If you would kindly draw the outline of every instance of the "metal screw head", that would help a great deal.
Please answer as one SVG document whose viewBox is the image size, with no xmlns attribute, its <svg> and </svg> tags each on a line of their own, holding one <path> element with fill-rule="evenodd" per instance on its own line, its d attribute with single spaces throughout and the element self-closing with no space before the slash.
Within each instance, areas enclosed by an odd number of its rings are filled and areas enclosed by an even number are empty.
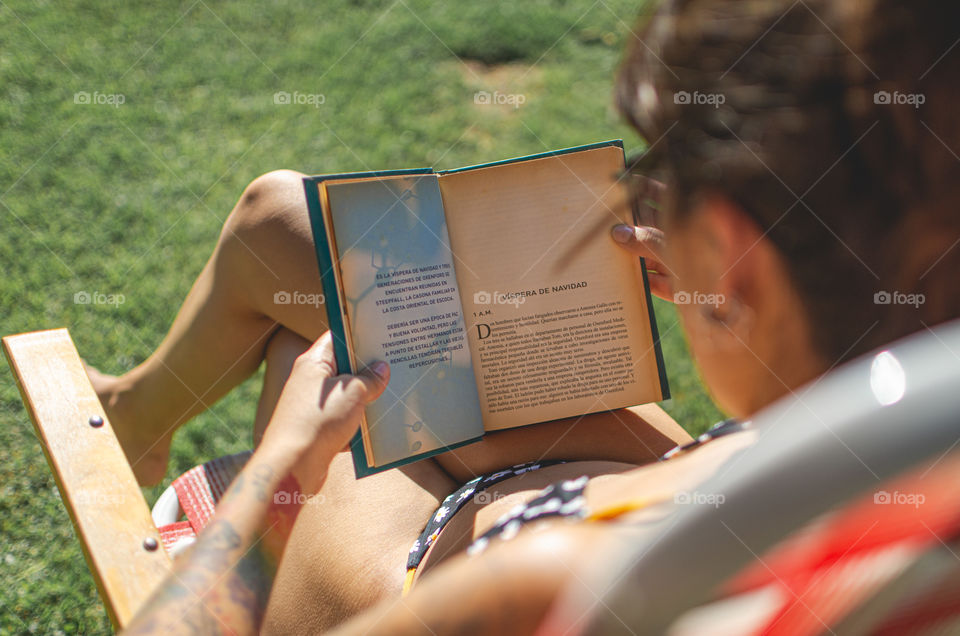
<svg viewBox="0 0 960 636">
<path fill-rule="evenodd" d="M 90 426 L 97 428 L 101 427 L 104 423 L 103 418 L 99 415 L 92 415 L 88 421 Z"/>
<path fill-rule="evenodd" d="M 151 552 L 157 550 L 158 546 L 157 540 L 153 537 L 148 537 L 144 539 L 143 544 L 144 549 Z"/>
</svg>

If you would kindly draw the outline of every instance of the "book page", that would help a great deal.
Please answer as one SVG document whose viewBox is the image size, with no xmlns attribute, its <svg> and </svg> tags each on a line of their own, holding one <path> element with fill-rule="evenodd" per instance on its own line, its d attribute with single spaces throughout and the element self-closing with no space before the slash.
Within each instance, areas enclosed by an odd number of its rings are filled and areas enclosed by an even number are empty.
<svg viewBox="0 0 960 636">
<path fill-rule="evenodd" d="M 662 399 L 659 370 L 638 259 L 615 246 L 609 229 L 618 222 L 632 223 L 630 209 L 611 209 L 608 205 L 617 174 L 623 169 L 623 153 L 619 147 L 607 147 L 441 175 L 440 183 L 486 430 L 495 430 L 638 404 Z"/>
<path fill-rule="evenodd" d="M 381 359 L 390 362 L 391 378 L 384 394 L 365 408 L 363 429 L 372 465 L 380 466 L 481 436 L 484 432 L 469 348 L 465 340 L 465 324 L 455 278 L 437 176 L 432 175 L 327 182 L 324 187 L 333 227 L 350 342 L 357 363 L 364 366 Z"/>
</svg>

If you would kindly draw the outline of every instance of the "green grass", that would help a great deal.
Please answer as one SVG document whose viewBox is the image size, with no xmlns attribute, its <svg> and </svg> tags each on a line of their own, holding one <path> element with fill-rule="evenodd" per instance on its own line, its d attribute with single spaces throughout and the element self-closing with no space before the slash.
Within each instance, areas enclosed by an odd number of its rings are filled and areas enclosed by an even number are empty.
<svg viewBox="0 0 960 636">
<path fill-rule="evenodd" d="M 212 247 L 224 219 L 244 185 L 260 173 L 282 167 L 317 173 L 371 168 L 452 167 L 616 137 L 635 147 L 641 143 L 617 118 L 610 105 L 613 72 L 638 7 L 635 1 L 544 0 L 430 3 L 425 0 L 267 3 L 190 0 L 181 3 L 11 2 L 0 5 L 0 215 L 3 237 L 0 241 L 0 334 L 68 325 L 83 356 L 106 372 L 121 372 L 141 361 L 159 342 Z M 110 628 L 9 371 L 2 370 L 0 382 L 0 633 L 104 633 Z M 258 385 L 256 376 L 181 431 L 175 439 L 170 476 L 208 458 L 248 447 Z M 656 303 L 673 396 L 664 406 L 690 431 L 698 432 L 720 417 L 704 393 L 692 367 L 672 307 Z M 475 105 L 474 93 L 485 90 L 525 96 L 520 108 Z M 125 302 L 117 306 L 75 304 L 75 293 L 123 294 Z M 325 96 L 322 106 L 273 103 L 277 91 Z M 123 105 L 74 103 L 80 93 L 123 96 Z"/>
</svg>

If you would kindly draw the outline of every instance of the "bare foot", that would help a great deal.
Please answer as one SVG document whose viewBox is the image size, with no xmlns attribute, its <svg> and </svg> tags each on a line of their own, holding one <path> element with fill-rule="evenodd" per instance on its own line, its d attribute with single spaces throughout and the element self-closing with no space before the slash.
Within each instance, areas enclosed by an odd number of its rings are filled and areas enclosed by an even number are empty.
<svg viewBox="0 0 960 636">
<path fill-rule="evenodd" d="M 123 378 L 102 373 L 84 361 L 84 366 L 90 381 L 105 411 L 109 421 L 139 484 L 143 486 L 152 486 L 160 482 L 166 474 L 172 436 L 172 429 L 168 431 L 157 430 L 148 424 L 144 414 L 138 414 L 130 405 L 133 391 L 124 384 Z"/>
</svg>

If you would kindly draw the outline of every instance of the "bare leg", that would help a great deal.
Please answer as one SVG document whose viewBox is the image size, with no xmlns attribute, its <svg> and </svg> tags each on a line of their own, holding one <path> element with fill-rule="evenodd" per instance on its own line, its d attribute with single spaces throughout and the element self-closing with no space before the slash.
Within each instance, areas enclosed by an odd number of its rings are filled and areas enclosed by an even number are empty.
<svg viewBox="0 0 960 636">
<path fill-rule="evenodd" d="M 156 351 L 140 366 L 120 377 L 105 376 L 91 369 L 89 373 L 137 477 L 142 484 L 157 483 L 165 473 L 172 434 L 181 425 L 210 406 L 258 368 L 263 359 L 266 343 L 281 324 L 313 341 L 327 329 L 323 306 L 274 302 L 274 294 L 280 291 L 319 295 L 321 291 L 300 174 L 292 171 L 276 171 L 259 177 L 248 186 L 228 218 L 213 253 L 191 289 L 170 330 Z"/>
<path fill-rule="evenodd" d="M 428 519 L 442 500 L 456 486 L 434 462 L 428 460 L 359 480 L 355 480 L 350 453 L 338 454 L 329 470 L 327 480 L 318 497 L 304 507 L 299 515 L 273 588 L 264 625 L 264 633 L 320 633 L 385 598 L 397 598 L 402 586 L 407 552 Z M 266 354 L 267 366 L 255 427 L 255 438 L 262 436 L 296 357 L 310 346 L 310 342 L 286 329 L 280 329 L 269 343 Z"/>
<path fill-rule="evenodd" d="M 436 461 L 456 480 L 463 483 L 478 475 L 495 471 L 503 467 L 533 460 L 603 460 L 642 465 L 655 460 L 675 446 L 692 440 L 689 434 L 655 403 L 596 413 L 487 434 L 481 441 L 436 456 Z"/>
<path fill-rule="evenodd" d="M 286 292 L 282 298 L 322 298 L 313 242 L 303 194 L 302 173 L 278 170 L 259 177 L 248 186 L 228 218 L 213 253 L 191 289 L 170 330 L 156 351 L 141 365 L 120 377 L 105 376 L 90 368 L 90 376 L 137 477 L 142 484 L 156 484 L 165 474 L 172 434 L 182 424 L 211 405 L 260 367 L 269 338 L 282 326 L 312 342 L 327 329 L 323 304 L 277 302 L 277 292 Z M 687 436 L 680 427 L 654 405 L 633 410 L 592 416 L 499 433 L 482 443 L 440 459 L 444 467 L 459 478 L 468 479 L 478 473 L 533 458 L 606 459 L 644 463 Z"/>
<path fill-rule="evenodd" d="M 444 497 L 455 489 L 459 482 L 451 479 L 435 460 L 426 460 L 356 481 L 350 455 L 344 451 L 335 458 L 320 496 L 304 507 L 296 523 L 272 591 L 263 628 L 264 633 L 321 633 L 385 599 L 396 599 L 402 587 L 407 551 Z M 439 456 L 459 471 L 499 465 L 494 455 L 509 462 L 529 460 L 548 443 L 556 445 L 560 453 L 573 456 L 610 453 L 609 447 L 626 447 L 624 452 L 645 460 L 672 442 L 671 436 L 689 439 L 670 418 L 654 407 L 639 407 L 639 414 L 629 410 L 593 415 L 578 421 L 565 421 L 517 430 L 510 445 L 511 432 L 501 433 L 458 457 Z M 281 327 L 270 341 L 266 355 L 267 367 L 255 425 L 255 439 L 262 437 L 296 356 L 310 347 L 310 342 Z M 537 576 L 529 581 L 551 591 L 569 578 L 569 562 L 541 561 L 542 555 L 530 561 Z M 586 449 L 556 439 L 565 430 L 566 436 L 588 442 Z M 468 541 L 472 533 L 457 529 L 454 535 Z M 459 519 L 466 528 L 474 526 L 473 518 Z M 574 554 L 589 553 L 580 546 Z M 626 443 L 638 433 L 643 437 Z"/>
<path fill-rule="evenodd" d="M 292 359 L 327 328 L 323 306 L 276 303 L 275 294 L 280 291 L 320 296 L 321 291 L 300 174 L 282 170 L 264 175 L 250 184 L 231 213 L 211 257 L 192 288 L 161 345 L 143 364 L 119 378 L 89 372 L 140 483 L 156 483 L 165 472 L 171 437 L 177 427 L 209 406 L 249 375 L 268 357 L 267 373 L 254 436 L 260 437 L 292 364 Z M 428 460 L 356 481 L 349 454 L 341 452 L 330 467 L 321 503 L 306 506 L 299 518 L 290 544 L 297 556 L 282 563 L 268 613 L 267 626 L 282 631 L 303 626 L 284 624 L 285 620 L 306 620 L 319 631 L 400 588 L 405 555 L 431 513 L 456 485 L 437 462 Z M 537 427 L 500 433 L 483 445 L 450 458 L 447 466 L 471 476 L 485 466 L 509 463 L 537 457 L 563 433 L 557 452 L 579 456 L 577 440 L 592 440 L 586 446 L 597 460 L 622 447 L 623 424 L 608 421 L 610 435 L 597 435 L 600 429 L 578 426 L 568 432 Z M 683 431 L 654 423 L 656 442 L 644 437 L 650 457 Z M 628 428 L 650 426 L 641 417 Z"/>
</svg>

